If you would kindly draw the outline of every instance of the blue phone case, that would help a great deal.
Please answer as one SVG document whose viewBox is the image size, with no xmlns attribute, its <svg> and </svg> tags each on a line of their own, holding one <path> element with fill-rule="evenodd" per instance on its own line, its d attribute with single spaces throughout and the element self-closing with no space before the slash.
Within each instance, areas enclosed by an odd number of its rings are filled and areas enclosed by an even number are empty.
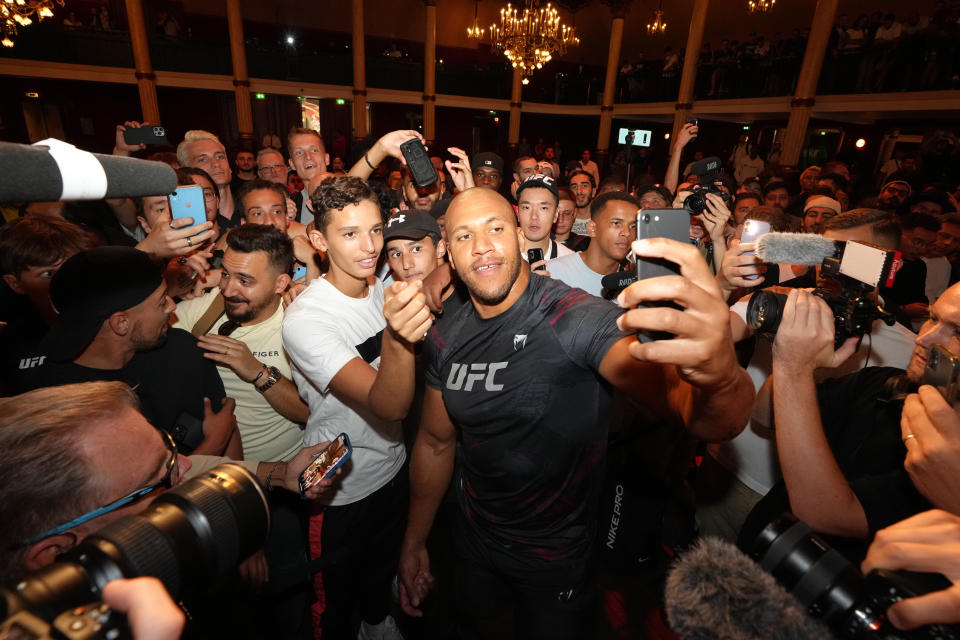
<svg viewBox="0 0 960 640">
<path fill-rule="evenodd" d="M 206 221 L 206 213 L 202 187 L 195 185 L 189 186 L 178 186 L 173 194 L 169 196 L 171 211 L 172 219 L 193 218 L 193 224 L 189 226 L 195 226 Z"/>
<path fill-rule="evenodd" d="M 307 268 L 303 265 L 297 265 L 294 269 L 293 276 L 293 280 L 297 281 L 305 277 L 307 273 Z"/>
</svg>

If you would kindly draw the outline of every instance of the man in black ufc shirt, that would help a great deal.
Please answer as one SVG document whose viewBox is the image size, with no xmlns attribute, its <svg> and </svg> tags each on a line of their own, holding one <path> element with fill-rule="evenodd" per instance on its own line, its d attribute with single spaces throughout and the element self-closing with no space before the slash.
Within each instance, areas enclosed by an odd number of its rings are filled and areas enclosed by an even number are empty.
<svg viewBox="0 0 960 640">
<path fill-rule="evenodd" d="M 399 569 L 401 604 L 414 617 L 433 580 L 425 544 L 436 510 L 453 474 L 457 435 L 462 440 L 454 485 L 459 507 L 457 546 L 457 605 L 462 637 L 496 638 L 504 617 L 514 617 L 518 638 L 582 638 L 592 618 L 593 586 L 590 579 L 590 550 L 595 528 L 597 495 L 604 465 L 609 382 L 650 409 L 706 440 L 719 440 L 735 436 L 745 423 L 754 392 L 748 376 L 737 364 L 728 327 L 728 311 L 705 262 L 693 246 L 662 240 L 634 244 L 638 255 L 665 258 L 680 265 L 683 276 L 637 282 L 621 296 L 620 303 L 632 307 L 642 300 L 675 299 L 683 310 L 669 308 L 635 309 L 623 314 L 617 306 L 531 272 L 521 258 L 523 239 L 508 201 L 490 190 L 470 189 L 455 197 L 446 215 L 451 265 L 469 290 L 471 301 L 430 329 L 424 350 L 427 384 L 421 425 L 411 458 L 411 508 Z M 672 330 L 675 340 L 642 344 L 626 332 L 640 330 Z"/>
</svg>

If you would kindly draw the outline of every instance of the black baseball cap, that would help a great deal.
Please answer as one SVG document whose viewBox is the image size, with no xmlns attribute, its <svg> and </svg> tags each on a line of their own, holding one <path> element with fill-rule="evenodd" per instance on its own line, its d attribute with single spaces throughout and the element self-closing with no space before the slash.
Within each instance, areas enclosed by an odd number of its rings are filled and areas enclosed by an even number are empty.
<svg viewBox="0 0 960 640">
<path fill-rule="evenodd" d="M 559 201 L 559 193 L 555 178 L 541 174 L 535 174 L 525 180 L 517 187 L 516 196 L 518 201 L 522 191 L 528 188 L 543 188 L 549 190 L 553 195 L 556 201 Z"/>
<path fill-rule="evenodd" d="M 135 307 L 157 290 L 163 280 L 161 268 L 153 263 L 147 254 L 133 247 L 107 246 L 80 252 L 66 260 L 54 276 L 50 286 L 50 300 L 59 317 L 40 344 L 42 351 L 53 361 L 69 361 L 78 355 L 92 342 L 104 321 L 114 313 Z"/>
<path fill-rule="evenodd" d="M 490 167 L 495 168 L 502 176 L 504 168 L 504 161 L 502 157 L 495 153 L 491 152 L 482 152 L 475 155 L 471 162 L 471 170 L 475 171 L 477 169 L 481 167 Z"/>
<path fill-rule="evenodd" d="M 437 241 L 441 238 L 440 229 L 435 219 L 428 212 L 420 210 L 404 210 L 390 216 L 386 223 L 383 233 L 384 242 L 397 238 L 418 240 L 428 235 Z"/>
</svg>

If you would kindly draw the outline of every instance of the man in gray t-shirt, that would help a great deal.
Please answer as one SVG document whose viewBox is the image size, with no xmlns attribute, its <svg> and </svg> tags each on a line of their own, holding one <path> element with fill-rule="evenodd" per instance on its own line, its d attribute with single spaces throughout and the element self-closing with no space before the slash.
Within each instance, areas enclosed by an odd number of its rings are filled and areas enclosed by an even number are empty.
<svg viewBox="0 0 960 640">
<path fill-rule="evenodd" d="M 618 271 L 630 248 L 630 244 L 636 237 L 636 214 L 640 207 L 639 200 L 623 192 L 608 192 L 597 197 L 590 205 L 591 219 L 587 224 L 592 240 L 584 251 L 571 255 L 561 256 L 547 262 L 546 268 L 552 278 L 560 280 L 569 286 L 579 288 L 595 296 L 601 296 L 603 276 Z"/>
</svg>

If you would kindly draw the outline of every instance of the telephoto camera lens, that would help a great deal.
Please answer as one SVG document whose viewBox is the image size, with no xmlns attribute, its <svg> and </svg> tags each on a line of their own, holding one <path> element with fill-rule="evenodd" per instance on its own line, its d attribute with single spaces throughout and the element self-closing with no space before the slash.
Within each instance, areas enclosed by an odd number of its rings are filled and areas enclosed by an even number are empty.
<svg viewBox="0 0 960 640">
<path fill-rule="evenodd" d="M 768 290 L 758 290 L 753 293 L 747 307 L 746 318 L 747 325 L 757 334 L 769 336 L 775 334 L 781 321 L 784 308 L 787 299 L 786 295 Z"/>
<path fill-rule="evenodd" d="M 236 464 L 223 464 L 166 492 L 141 513 L 120 518 L 85 538 L 78 546 L 59 557 L 56 563 L 27 575 L 11 590 L 0 590 L 0 621 L 24 609 L 49 622 L 64 611 L 99 599 L 101 590 L 110 580 L 146 576 L 158 578 L 175 601 L 184 594 L 210 590 L 236 566 L 264 545 L 270 526 L 269 502 L 256 477 L 246 469 Z"/>
<path fill-rule="evenodd" d="M 810 615 L 823 620 L 839 637 L 853 640 L 868 639 L 935 639 L 948 640 L 960 638 L 960 632 L 953 626 L 933 625 L 910 631 L 902 631 L 892 626 L 885 616 L 888 607 L 901 599 L 948 587 L 950 583 L 937 574 L 922 574 L 876 570 L 864 577 L 858 568 L 814 533 L 809 526 L 787 513 L 770 523 L 755 540 L 753 548 L 745 550 L 805 607 Z"/>
</svg>

